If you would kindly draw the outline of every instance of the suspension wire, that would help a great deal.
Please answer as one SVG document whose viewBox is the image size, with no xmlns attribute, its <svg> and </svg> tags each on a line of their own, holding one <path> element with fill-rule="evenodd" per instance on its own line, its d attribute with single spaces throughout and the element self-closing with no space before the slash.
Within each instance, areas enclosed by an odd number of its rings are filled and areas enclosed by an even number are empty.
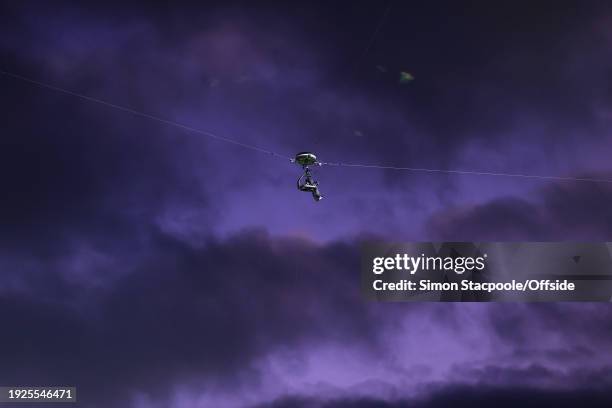
<svg viewBox="0 0 612 408">
<path fill-rule="evenodd" d="M 273 151 L 222 136 L 150 114 L 73 91 L 63 88 L 38 81 L 34 79 L 13 73 L 0 69 L 0 74 L 51 90 L 73 96 L 84 100 L 102 105 L 161 123 L 172 126 L 194 133 L 200 134 L 211 138 L 282 159 L 293 161 L 292 157 L 286 156 Z M 440 169 L 405 167 L 400 167 L 383 165 L 369 164 L 334 162 L 320 162 L 319 165 L 338 167 L 366 168 L 374 169 L 419 172 L 466 175 L 490 176 L 524 178 L 548 180 L 605 183 L 612 183 L 612 180 L 607 179 L 552 176 L 511 173 Z"/>
<path fill-rule="evenodd" d="M 321 165 L 340 167 L 364 168 L 388 170 L 435 173 L 466 175 L 491 176 L 505 177 L 524 178 L 548 180 L 585 182 L 606 183 L 612 183 L 612 180 L 608 179 L 589 178 L 553 176 L 511 173 L 491 172 L 464 170 L 454 170 L 436 169 L 424 168 L 400 167 L 380 165 L 351 163 L 331 162 L 320 162 Z"/>
<path fill-rule="evenodd" d="M 389 0 L 389 1 L 384 11 L 379 19 L 377 24 L 365 48 L 357 61 L 355 65 L 358 65 L 365 57 L 368 53 L 370 49 L 374 44 L 378 35 L 384 24 L 391 9 L 393 4 L 393 0 Z"/>
<path fill-rule="evenodd" d="M 130 113 L 136 116 L 145 118 L 182 129 L 190 132 L 195 133 L 238 146 L 283 159 L 290 160 L 291 158 L 273 151 L 222 136 L 186 125 L 180 123 L 172 120 L 166 119 L 150 114 L 93 97 L 63 88 L 38 81 L 34 79 L 6 71 L 0 69 L 0 74 L 48 89 L 73 96 L 91 102 L 106 106 L 118 110 Z"/>
<path fill-rule="evenodd" d="M 386 20 L 388 15 L 391 10 L 394 0 L 389 0 L 387 5 L 378 20 L 374 29 L 365 46 L 363 50 L 353 62 L 348 65 L 352 67 L 349 71 L 350 74 L 341 86 L 341 89 L 348 86 L 348 82 L 353 75 L 357 72 L 359 67 L 364 59 L 367 55 L 370 50 L 375 43 L 378 36 Z M 321 139 L 321 135 L 316 135 L 314 138 L 313 146 L 318 146 Z"/>
</svg>

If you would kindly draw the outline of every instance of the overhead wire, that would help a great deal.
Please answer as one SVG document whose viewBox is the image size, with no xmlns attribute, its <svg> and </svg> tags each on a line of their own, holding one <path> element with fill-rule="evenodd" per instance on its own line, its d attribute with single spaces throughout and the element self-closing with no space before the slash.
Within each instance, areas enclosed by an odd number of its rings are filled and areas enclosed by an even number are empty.
<svg viewBox="0 0 612 408">
<path fill-rule="evenodd" d="M 464 175 L 490 176 L 507 177 L 524 178 L 548 180 L 565 181 L 595 182 L 606 183 L 612 183 L 612 180 L 608 179 L 604 179 L 584 177 L 569 177 L 526 174 L 514 173 L 492 172 L 465 170 L 443 169 L 422 168 L 410 167 L 401 167 L 381 165 L 371 164 L 345 163 L 339 162 L 321 162 L 321 165 L 329 166 L 342 167 L 363 168 L 387 170 L 408 171 L 415 172 L 438 173 Z"/>
<path fill-rule="evenodd" d="M 356 61 L 355 66 L 357 66 L 362 59 L 367 55 L 370 49 L 374 44 L 378 35 L 382 28 L 387 18 L 387 17 L 391 10 L 393 4 L 393 0 L 389 0 L 388 3 L 380 17 L 373 32 L 366 45 L 358 60 Z"/>
<path fill-rule="evenodd" d="M 190 126 L 171 120 L 140 111 L 103 100 L 73 91 L 57 86 L 41 82 L 37 80 L 0 69 L 0 74 L 52 90 L 80 98 L 84 100 L 106 106 L 111 108 L 130 113 L 134 115 L 156 121 L 168 125 L 183 129 L 189 132 L 195 133 L 238 146 L 256 151 L 276 157 L 287 159 L 292 158 L 270 150 L 229 138 L 207 131 Z"/>
<path fill-rule="evenodd" d="M 342 84 L 341 88 L 348 87 L 351 77 L 356 73 L 362 62 L 372 47 L 375 43 L 378 36 L 385 23 L 393 5 L 393 0 L 389 0 L 383 11 L 377 21 L 374 29 L 361 53 L 348 65 L 351 67 L 350 71 L 350 75 L 347 76 L 347 80 Z M 313 142 L 313 146 L 319 145 L 322 135 L 315 135 Z"/>
<path fill-rule="evenodd" d="M 293 158 L 265 148 L 243 142 L 190 126 L 181 123 L 110 102 L 77 92 L 43 82 L 21 75 L 0 69 L 0 74 L 51 90 L 73 96 L 91 102 L 129 113 L 161 123 L 224 142 L 282 159 L 293 161 Z M 563 181 L 606 183 L 612 183 L 612 180 L 586 177 L 571 177 L 525 174 L 515 173 L 492 172 L 465 170 L 388 166 L 390 165 L 369 164 L 336 162 L 319 162 L 324 166 L 374 169 L 447 174 L 507 177 Z"/>
</svg>

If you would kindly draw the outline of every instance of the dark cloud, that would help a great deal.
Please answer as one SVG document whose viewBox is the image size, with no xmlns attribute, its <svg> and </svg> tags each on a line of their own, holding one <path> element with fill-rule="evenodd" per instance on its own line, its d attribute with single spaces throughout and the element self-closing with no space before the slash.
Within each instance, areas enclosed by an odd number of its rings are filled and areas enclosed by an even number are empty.
<svg viewBox="0 0 612 408">
<path fill-rule="evenodd" d="M 573 140 L 572 130 L 589 131 L 594 139 L 601 139 L 605 123 L 600 123 L 595 107 L 607 101 L 594 84 L 604 82 L 610 65 L 599 58 L 608 46 L 600 31 L 593 29 L 592 14 L 596 6 L 533 10 L 531 16 L 493 10 L 485 2 L 463 9 L 460 19 L 444 20 L 445 30 L 440 31 L 440 9 L 398 4 L 364 60 L 356 61 L 365 47 L 375 21 L 371 4 L 351 5 L 351 11 L 341 5 L 299 6 L 292 10 L 264 7 L 258 12 L 249 7 L 191 6 L 169 10 L 164 6 L 126 7 L 117 15 L 112 6 L 98 8 L 95 13 L 70 6 L 59 7 L 54 13 L 28 13 L 22 10 L 6 29 L 7 37 L 20 35 L 27 42 L 5 44 L 15 68 L 31 72 L 31 61 L 53 69 L 49 79 L 63 78 L 65 85 L 156 111 L 183 106 L 195 109 L 221 111 L 263 130 L 271 120 L 283 134 L 284 148 L 291 152 L 312 144 L 332 160 L 378 161 L 429 167 L 452 167 L 467 142 L 477 142 L 500 150 L 511 136 L 514 143 L 531 143 L 532 134 L 523 130 L 537 127 L 539 144 Z M 397 70 L 414 70 L 418 80 L 408 89 L 398 86 L 395 80 L 379 79 L 374 68 L 379 63 Z M 274 144 L 275 132 L 266 132 L 266 142 Z M 520 34 L 509 28 L 510 21 L 520 25 Z M 365 138 L 354 137 L 355 128 L 365 133 Z M 126 86 L 132 100 L 125 100 Z M 214 79 L 218 89 L 208 87 Z M 420 34 L 429 33 L 426 42 Z"/>
<path fill-rule="evenodd" d="M 316 206 L 293 189 L 300 169 L 222 143 L 1 76 L 2 146 L 0 150 L 0 320 L 3 328 L 0 352 L 0 377 L 4 384 L 75 384 L 83 406 L 155 408 L 163 406 L 366 407 L 501 405 L 575 405 L 582 398 L 594 406 L 610 405 L 600 390 L 610 384 L 610 311 L 607 305 L 508 305 L 374 304 L 362 302 L 359 292 L 359 237 L 470 240 L 608 239 L 612 231 L 610 187 L 588 183 L 512 184 L 501 179 L 426 176 L 416 178 L 399 172 L 324 168 L 319 171 L 326 200 Z M 610 67 L 608 30 L 600 18 L 606 7 L 511 7 L 478 3 L 446 7 L 398 3 L 367 54 L 361 56 L 383 8 L 367 2 L 250 5 L 246 2 L 181 5 L 93 3 L 84 9 L 68 2 L 1 5 L 0 54 L 5 69 L 286 154 L 313 147 L 323 159 L 442 168 L 457 166 L 475 170 L 572 174 L 608 166 L 609 96 L 605 87 Z M 401 88 L 391 72 L 408 69 L 417 80 Z M 418 389 L 438 386 L 420 401 Z M 373 69 L 380 64 L 389 68 L 388 77 Z"/>
<path fill-rule="evenodd" d="M 567 182 L 551 184 L 538 190 L 536 196 L 531 199 L 512 197 L 501 198 L 473 206 L 442 211 L 432 217 L 429 222 L 429 228 L 431 235 L 443 240 L 529 240 L 533 241 L 562 240 L 609 240 L 612 235 L 612 219 L 608 210 L 612 204 L 612 183 L 587 183 Z"/>
<path fill-rule="evenodd" d="M 548 391 L 518 388 L 501 389 L 497 388 L 479 388 L 449 387 L 449 389 L 432 395 L 421 400 L 408 400 L 392 402 L 374 399 L 352 399 L 325 401 L 315 399 L 285 398 L 268 404 L 258 405 L 257 408 L 390 408 L 435 408 L 452 406 L 456 407 L 495 406 L 500 408 L 521 406 L 530 407 L 552 406 L 559 407 L 573 407 L 579 405 L 586 405 L 590 407 L 608 407 L 612 402 L 612 397 L 604 390 L 562 391 Z"/>
<path fill-rule="evenodd" d="M 343 375 L 356 375 L 363 380 L 372 374 L 348 371 L 343 374 L 331 374 L 313 364 L 312 359 L 323 344 L 333 345 L 334 354 L 351 349 L 357 359 L 377 361 L 399 377 L 410 376 L 410 366 L 420 367 L 414 381 L 427 383 L 427 373 L 443 368 L 453 379 L 490 386 L 542 386 L 605 387 L 611 382 L 607 356 L 594 363 L 593 356 L 610 347 L 609 326 L 604 323 L 610 311 L 604 305 L 590 308 L 568 305 L 527 306 L 479 305 L 471 311 L 461 305 L 392 305 L 364 303 L 360 298 L 358 275 L 359 243 L 348 244 L 339 242 L 323 246 L 301 239 L 275 238 L 262 231 L 248 231 L 223 241 L 210 240 L 199 248 L 157 231 L 147 239 L 146 257 L 134 261 L 131 254 L 114 252 L 121 265 L 133 265 L 125 274 L 100 287 L 85 287 L 54 268 L 45 268 L 48 285 L 37 284 L 22 276 L 29 291 L 6 290 L 0 298 L 0 319 L 7 328 L 2 340 L 0 376 L 11 384 L 73 384 L 79 387 L 81 401 L 89 406 L 107 406 L 118 401 L 131 401 L 139 392 L 169 404 L 176 387 L 192 387 L 197 395 L 198 384 L 215 384 L 216 392 L 258 392 L 268 388 L 266 367 L 257 362 L 279 358 L 287 365 L 293 359 L 291 373 L 317 371 L 328 381 L 341 381 Z M 383 384 L 355 385 L 354 392 L 361 393 L 367 390 L 411 395 L 409 390 L 392 391 L 397 378 L 386 376 Z M 408 362 L 396 359 L 407 352 L 401 345 L 413 342 L 415 357 Z M 383 402 L 326 403 L 320 406 L 366 406 Z M 352 392 L 350 388 L 324 387 L 330 389 L 331 394 Z M 474 348 L 472 341 L 484 342 L 494 345 L 493 355 L 487 345 Z M 293 406 L 317 406 L 307 398 Z M 563 340 L 554 344 L 541 343 L 550 336 Z M 276 403 L 278 407 L 292 405 L 294 400 Z M 601 318 L 584 320 L 595 311 Z M 567 366 L 562 372 L 555 368 L 555 363 Z M 466 329 L 475 340 L 464 339 Z M 46 265 L 63 265 L 46 259 Z"/>
<path fill-rule="evenodd" d="M 292 347 L 313 341 L 329 339 L 374 345 L 376 329 L 368 311 L 357 295 L 358 280 L 350 278 L 352 267 L 343 260 L 358 258 L 355 247 L 338 247 L 322 252 L 306 240 L 274 240 L 263 232 L 253 231 L 237 236 L 226 242 L 210 242 L 203 248 L 192 248 L 167 236 L 156 237 L 150 255 L 127 276 L 116 281 L 110 289 L 90 290 L 78 287 L 58 273 L 49 278 L 60 281 L 62 285 L 39 287 L 38 293 L 5 295 L 1 298 L 0 319 L 10 329 L 3 336 L 1 377 L 13 384 L 38 383 L 56 383 L 75 384 L 82 388 L 82 399 L 90 404 L 102 403 L 91 399 L 114 394 L 118 398 L 140 389 L 166 391 L 180 379 L 222 377 L 243 371 L 234 381 L 246 381 L 256 373 L 243 372 L 254 359 L 281 346 Z M 78 296 L 75 291 L 86 291 L 87 297 Z M 96 384 L 104 384 L 104 390 L 97 390 Z"/>
</svg>

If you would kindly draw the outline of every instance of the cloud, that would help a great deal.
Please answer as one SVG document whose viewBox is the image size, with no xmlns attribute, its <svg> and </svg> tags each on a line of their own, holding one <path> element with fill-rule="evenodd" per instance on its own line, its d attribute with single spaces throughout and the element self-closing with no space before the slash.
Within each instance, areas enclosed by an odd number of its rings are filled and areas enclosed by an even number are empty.
<svg viewBox="0 0 612 408">
<path fill-rule="evenodd" d="M 504 404 L 530 398 L 543 404 L 562 398 L 606 402 L 596 389 L 609 384 L 610 312 L 607 305 L 375 304 L 363 302 L 359 293 L 359 246 L 364 233 L 391 238 L 399 237 L 479 240 L 604 239 L 610 236 L 612 193 L 607 186 L 565 183 L 535 188 L 484 179 L 417 177 L 391 172 L 322 168 L 318 174 L 328 200 L 317 207 L 293 188 L 300 169 L 211 140 L 4 78 L 0 106 L 4 114 L 0 155 L 0 271 L 0 321 L 3 325 L 0 377 L 14 384 L 75 384 L 86 406 L 214 406 L 397 407 L 410 403 L 441 407 L 452 401 L 463 404 Z M 460 37 L 454 29 L 422 45 L 422 33 L 441 24 L 408 12 L 420 35 L 395 35 L 383 44 L 398 64 L 406 65 L 404 49 L 409 49 L 417 80 L 410 89 L 384 85 L 346 65 L 361 44 L 341 47 L 346 10 L 326 24 L 317 8 L 310 17 L 298 7 L 290 13 L 227 10 L 170 11 L 136 5 L 117 14 L 110 4 L 87 11 L 73 5 L 40 9 L 11 5 L 11 21 L 1 25 L 0 53 L 10 69 L 65 87 L 283 153 L 315 147 L 323 159 L 430 167 L 481 166 L 478 170 L 501 168 L 576 173 L 599 160 L 607 166 L 606 118 L 607 100 L 600 94 L 592 111 L 587 89 L 601 88 L 608 59 L 596 64 L 600 48 L 589 48 L 589 64 L 575 66 L 564 57 L 582 56 L 577 47 L 556 48 L 534 56 L 535 50 L 563 39 L 552 33 L 499 50 L 506 36 L 500 31 L 480 45 L 470 42 L 491 25 L 472 15 L 475 29 Z"/>
<path fill-rule="evenodd" d="M 134 252 L 110 252 L 118 264 L 132 266 L 102 287 L 86 285 L 49 266 L 40 272 L 51 285 L 36 284 L 37 277 L 22 276 L 24 290 L 6 288 L 0 298 L 0 320 L 10 329 L 3 336 L 0 375 L 12 384 L 57 383 L 74 384 L 80 388 L 81 400 L 91 406 L 107 406 L 119 401 L 137 401 L 140 394 L 174 407 L 188 405 L 240 407 L 272 400 L 291 393 L 309 400 L 316 395 L 328 398 L 372 398 L 390 401 L 421 396 L 423 387 L 451 384 L 504 387 L 523 386 L 555 390 L 607 386 L 612 379 L 604 375 L 612 362 L 606 357 L 592 358 L 610 347 L 607 305 L 519 305 L 371 304 L 361 301 L 358 276 L 359 242 L 320 245 L 303 239 L 274 237 L 262 231 L 246 231 L 225 240 L 212 239 L 197 247 L 157 230 L 145 240 L 147 247 Z M 63 265 L 48 258 L 45 265 Z M 596 314 L 602 317 L 590 320 L 584 318 Z M 65 252 L 60 258 L 76 256 Z M 145 250 L 147 257 L 136 255 Z"/>
<path fill-rule="evenodd" d="M 556 392 L 543 391 L 526 388 L 478 388 L 451 387 L 447 390 L 433 394 L 420 400 L 401 400 L 393 402 L 375 399 L 355 399 L 333 400 L 326 401 L 313 398 L 309 399 L 290 397 L 284 398 L 271 403 L 259 405 L 256 408 L 393 408 L 433 408 L 450 406 L 459 407 L 490 406 L 494 405 L 502 408 L 520 405 L 527 407 L 552 406 L 559 407 L 571 407 L 584 404 L 594 407 L 607 407 L 612 402 L 612 398 L 605 391 L 587 390 L 582 391 Z"/>
<path fill-rule="evenodd" d="M 441 211 L 430 218 L 428 229 L 431 235 L 443 240 L 491 240 L 495 241 L 514 240 L 536 241 L 559 240 L 608 240 L 612 235 L 612 219 L 608 210 L 612 204 L 612 183 L 564 182 L 550 184 L 538 189 L 530 199 L 513 197 L 497 198 L 485 203 Z M 605 174 L 600 177 L 605 179 L 610 176 Z"/>
<path fill-rule="evenodd" d="M 0 321 L 12 329 L 3 336 L 2 377 L 14 383 L 59 383 L 76 384 L 83 389 L 83 399 L 94 404 L 89 398 L 102 398 L 94 384 L 104 384 L 105 393 L 111 390 L 120 394 L 159 387 L 166 390 L 182 378 L 235 378 L 239 382 L 256 374 L 250 366 L 255 358 L 281 346 L 287 347 L 328 339 L 363 342 L 375 339 L 375 328 L 355 289 L 359 282 L 351 279 L 342 254 L 348 250 L 350 258 L 358 259 L 351 247 L 323 253 L 310 242 L 298 240 L 273 240 L 266 233 L 254 231 L 237 236 L 226 242 L 209 242 L 205 248 L 192 248 L 167 236 L 160 235 L 149 250 L 151 254 L 126 275 L 105 288 L 83 288 L 62 276 L 61 271 L 45 270 L 49 281 L 56 280 L 54 285 L 41 286 L 28 284 L 30 292 L 5 293 L 1 299 Z M 130 264 L 131 253 L 115 254 Z"/>
</svg>

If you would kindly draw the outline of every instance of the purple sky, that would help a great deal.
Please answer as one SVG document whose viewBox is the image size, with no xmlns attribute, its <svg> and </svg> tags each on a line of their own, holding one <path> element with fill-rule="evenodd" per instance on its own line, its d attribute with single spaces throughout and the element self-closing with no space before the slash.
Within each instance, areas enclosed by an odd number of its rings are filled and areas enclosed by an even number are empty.
<svg viewBox="0 0 612 408">
<path fill-rule="evenodd" d="M 609 407 L 612 402 L 604 391 L 612 385 L 612 308 L 605 304 L 375 304 L 362 301 L 359 290 L 359 244 L 370 236 L 391 240 L 612 240 L 612 184 L 558 183 L 509 178 L 436 175 L 366 169 L 323 167 L 316 174 L 326 199 L 319 203 L 294 188 L 300 170 L 287 162 L 115 110 L 0 76 L 2 122 L 0 227 L 0 385 L 37 384 L 75 384 L 83 407 L 238 407 L 261 408 L 419 407 L 523 404 L 570 406 L 578 400 Z M 395 4 L 372 44 L 363 55 L 385 5 L 373 2 L 312 2 L 254 7 L 247 2 L 189 5 L 115 4 L 104 2 L 87 7 L 39 2 L 0 6 L 0 68 L 287 155 L 313 149 L 322 160 L 419 167 L 612 179 L 610 126 L 612 122 L 612 9 L 568 3 L 554 7 L 467 3 L 430 7 L 420 4 Z M 416 77 L 409 85 L 397 84 L 400 70 Z"/>
</svg>

